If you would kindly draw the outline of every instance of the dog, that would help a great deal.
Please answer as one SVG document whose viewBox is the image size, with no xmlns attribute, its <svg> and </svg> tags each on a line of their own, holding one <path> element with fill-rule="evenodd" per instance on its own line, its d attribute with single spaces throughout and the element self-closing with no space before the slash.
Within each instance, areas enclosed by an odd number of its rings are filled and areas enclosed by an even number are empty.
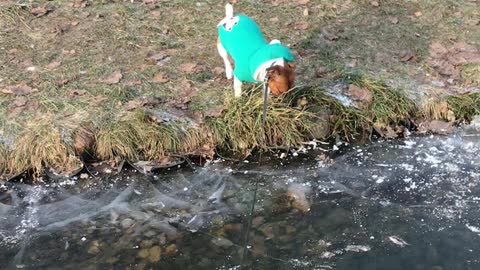
<svg viewBox="0 0 480 270">
<path fill-rule="evenodd" d="M 295 66 L 294 61 L 294 57 L 289 49 L 281 44 L 279 40 L 272 40 L 269 44 L 265 38 L 256 22 L 248 16 L 241 14 L 234 15 L 232 4 L 225 5 L 226 15 L 217 25 L 218 32 L 217 49 L 224 62 L 226 75 L 227 79 L 234 79 L 234 91 L 235 97 L 240 97 L 242 90 L 242 82 L 266 82 L 272 95 L 277 96 L 287 91 L 293 87 L 295 78 L 294 73 Z M 233 59 L 235 67 L 233 70 L 229 59 L 229 55 Z"/>
</svg>

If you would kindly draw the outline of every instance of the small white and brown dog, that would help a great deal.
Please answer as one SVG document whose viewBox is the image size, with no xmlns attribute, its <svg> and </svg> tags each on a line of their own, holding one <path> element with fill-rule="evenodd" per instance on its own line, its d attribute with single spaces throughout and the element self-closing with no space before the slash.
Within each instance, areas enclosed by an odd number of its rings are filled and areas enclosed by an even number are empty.
<svg viewBox="0 0 480 270">
<path fill-rule="evenodd" d="M 230 4 L 226 4 L 226 17 L 217 25 L 218 31 L 217 48 L 220 55 L 224 60 L 226 76 L 229 79 L 234 78 L 234 92 L 236 97 L 241 97 L 242 82 L 267 82 L 270 92 L 276 96 L 281 94 L 293 87 L 294 81 L 294 57 L 289 49 L 281 44 L 279 40 L 273 40 L 268 44 L 259 27 L 253 19 L 241 14 L 233 14 L 233 6 Z M 235 69 L 233 69 L 229 59 L 229 54 L 234 61 Z"/>
</svg>

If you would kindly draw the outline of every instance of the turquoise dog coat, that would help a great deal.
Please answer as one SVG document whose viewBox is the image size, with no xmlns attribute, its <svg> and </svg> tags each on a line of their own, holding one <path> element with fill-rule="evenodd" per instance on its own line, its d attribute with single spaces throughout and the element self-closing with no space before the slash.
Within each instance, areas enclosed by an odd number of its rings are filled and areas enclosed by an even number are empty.
<svg viewBox="0 0 480 270">
<path fill-rule="evenodd" d="M 288 48 L 278 43 L 272 44 L 268 44 L 255 21 L 244 15 L 239 14 L 234 16 L 225 23 L 218 26 L 218 31 L 220 42 L 233 59 L 235 65 L 234 74 L 240 81 L 247 82 L 257 82 L 254 77 L 254 73 L 260 65 L 272 59 L 281 58 L 288 62 L 294 61 L 294 57 Z"/>
</svg>

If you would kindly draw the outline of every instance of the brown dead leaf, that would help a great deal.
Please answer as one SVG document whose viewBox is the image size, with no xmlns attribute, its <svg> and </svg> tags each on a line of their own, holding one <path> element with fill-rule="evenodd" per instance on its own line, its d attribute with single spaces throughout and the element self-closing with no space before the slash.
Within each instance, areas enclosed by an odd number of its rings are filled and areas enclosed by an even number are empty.
<svg viewBox="0 0 480 270">
<path fill-rule="evenodd" d="M 447 54 L 448 52 L 448 50 L 441 44 L 437 42 L 433 43 L 429 46 L 429 48 L 430 56 L 434 58 L 441 58 Z"/>
<path fill-rule="evenodd" d="M 214 158 L 215 154 L 215 147 L 211 145 L 207 144 L 206 144 L 196 149 L 192 154 L 192 155 L 197 156 L 199 156 L 206 159 L 211 160 Z"/>
<path fill-rule="evenodd" d="M 164 83 L 169 81 L 168 77 L 167 79 L 166 76 L 162 73 L 158 73 L 156 74 L 155 74 L 153 78 L 153 82 L 158 83 Z"/>
<path fill-rule="evenodd" d="M 180 71 L 187 73 L 191 73 L 195 72 L 197 68 L 197 64 L 195 63 L 185 63 L 180 66 Z"/>
<path fill-rule="evenodd" d="M 446 135 L 452 133 L 454 130 L 453 124 L 452 122 L 448 122 L 437 120 L 432 120 L 432 121 L 420 123 L 418 130 L 418 132 L 423 133 L 427 133 L 427 132 L 435 134 Z"/>
<path fill-rule="evenodd" d="M 190 81 L 186 80 L 182 80 L 178 85 L 178 98 L 175 99 L 171 102 L 174 107 L 181 109 L 187 109 L 189 103 L 193 97 L 197 94 L 197 90 Z"/>
<path fill-rule="evenodd" d="M 137 108 L 149 106 L 154 106 L 159 104 L 162 102 L 161 99 L 153 97 L 143 97 L 132 100 L 130 100 L 127 105 L 127 110 L 133 110 Z"/>
<path fill-rule="evenodd" d="M 174 54 L 176 50 L 172 49 L 173 50 L 165 50 L 157 53 L 151 52 L 147 53 L 145 60 L 149 65 L 160 65 L 167 61 L 169 61 L 168 60 L 172 54 Z"/>
<path fill-rule="evenodd" d="M 389 16 L 391 17 L 388 17 L 388 20 L 393 24 L 398 24 L 399 20 L 398 17 L 393 16 Z"/>
<path fill-rule="evenodd" d="M 367 89 L 363 88 L 361 88 L 353 84 L 350 84 L 348 89 L 348 93 L 350 96 L 356 100 L 363 102 L 369 103 L 372 102 L 373 98 L 373 95 L 371 91 Z"/>
<path fill-rule="evenodd" d="M 20 107 L 25 106 L 27 102 L 27 98 L 24 96 L 18 96 L 18 98 L 17 96 L 13 102 L 13 105 L 16 107 Z"/>
<path fill-rule="evenodd" d="M 464 23 L 470 26 L 475 26 L 480 24 L 480 19 L 472 19 L 468 20 Z"/>
<path fill-rule="evenodd" d="M 279 18 L 278 17 L 274 17 L 270 19 L 270 21 L 275 23 L 278 22 L 279 22 Z"/>
<path fill-rule="evenodd" d="M 324 66 L 321 66 L 317 68 L 315 72 L 315 75 L 319 77 L 320 76 L 321 76 L 329 70 Z"/>
<path fill-rule="evenodd" d="M 69 91 L 68 89 L 67 95 L 68 97 L 74 99 L 72 98 L 76 98 L 80 96 L 84 96 L 86 93 L 86 91 L 84 90 L 74 89 L 70 89 Z"/>
<path fill-rule="evenodd" d="M 140 80 L 127 80 L 129 81 L 125 81 L 123 84 L 126 86 L 132 86 L 141 85 L 142 83 L 142 81 Z"/>
<path fill-rule="evenodd" d="M 57 60 L 55 60 L 46 66 L 48 70 L 49 69 L 55 69 L 61 65 L 61 61 Z"/>
<path fill-rule="evenodd" d="M 394 129 L 389 126 L 386 126 L 382 124 L 374 123 L 373 127 L 374 129 L 381 137 L 386 138 L 391 138 L 389 139 L 397 138 L 399 135 Z"/>
<path fill-rule="evenodd" d="M 42 6 L 34 8 L 31 11 L 32 15 L 37 16 L 35 17 L 40 17 L 45 15 L 52 9 L 47 9 L 46 7 Z"/>
<path fill-rule="evenodd" d="M 358 60 L 356 59 L 351 59 L 351 60 L 345 63 L 345 66 L 349 68 L 353 68 L 357 66 Z"/>
<path fill-rule="evenodd" d="M 415 61 L 416 59 L 416 54 L 410 50 L 406 49 L 408 50 L 405 50 L 401 51 L 399 57 L 400 61 L 404 62 Z"/>
<path fill-rule="evenodd" d="M 205 116 L 208 117 L 217 117 L 221 116 L 226 107 L 223 106 L 219 106 L 208 109 L 205 113 Z"/>
<path fill-rule="evenodd" d="M 1 92 L 5 94 L 23 95 L 27 95 L 33 92 L 37 91 L 37 89 L 29 87 L 26 83 L 22 81 L 18 85 L 9 87 L 1 90 L 0 92 Z"/>
<path fill-rule="evenodd" d="M 308 23 L 304 21 L 300 21 L 295 23 L 293 28 L 296 30 L 305 30 L 309 28 L 309 24 Z"/>
<path fill-rule="evenodd" d="M 155 18 L 159 18 L 161 16 L 161 12 L 157 10 L 153 11 L 150 13 L 151 18 L 152 17 Z"/>
<path fill-rule="evenodd" d="M 107 84 L 115 84 L 119 83 L 123 76 L 120 70 L 118 70 L 116 71 L 102 79 L 101 81 Z"/>
<path fill-rule="evenodd" d="M 310 0 L 296 0 L 295 3 L 297 6 L 302 5 L 307 5 L 305 4 L 309 3 Z"/>
<path fill-rule="evenodd" d="M 309 15 L 309 9 L 307 8 L 306 7 L 303 11 L 303 15 L 304 17 L 308 17 Z"/>
<path fill-rule="evenodd" d="M 74 147 L 77 154 L 81 156 L 82 155 L 90 150 L 94 147 L 96 140 L 93 128 L 91 123 L 83 123 L 81 126 L 74 131 L 73 139 L 74 143 Z"/>
<path fill-rule="evenodd" d="M 219 76 L 223 75 L 225 73 L 225 69 L 222 67 L 215 67 L 214 69 L 213 67 L 212 73 L 216 76 L 218 77 Z"/>
<path fill-rule="evenodd" d="M 86 8 L 84 7 L 88 6 L 88 2 L 85 0 L 76 0 L 73 4 L 72 6 L 75 8 Z"/>
<path fill-rule="evenodd" d="M 328 29 L 324 27 L 324 28 L 321 29 L 321 33 L 323 37 L 327 40 L 332 41 L 338 40 L 339 38 L 340 37 L 333 32 L 336 30 L 332 29 Z"/>
</svg>

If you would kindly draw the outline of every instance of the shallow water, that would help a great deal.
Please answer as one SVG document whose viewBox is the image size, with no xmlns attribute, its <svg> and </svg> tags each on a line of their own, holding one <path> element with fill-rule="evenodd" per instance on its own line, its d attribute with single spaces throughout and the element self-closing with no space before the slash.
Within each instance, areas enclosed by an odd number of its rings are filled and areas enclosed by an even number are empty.
<svg viewBox="0 0 480 270">
<path fill-rule="evenodd" d="M 360 146 L 347 146 L 325 159 L 321 150 L 311 151 L 305 155 L 290 155 L 286 158 L 263 157 L 261 164 L 254 162 L 235 164 L 214 162 L 202 168 L 173 170 L 153 178 L 130 172 L 100 181 L 75 179 L 73 186 L 66 182 L 46 186 L 32 186 L 9 183 L 0 183 L 0 261 L 4 269 L 242 269 L 305 269 L 480 269 L 480 159 L 480 138 L 474 134 L 461 133 L 446 137 L 419 137 L 398 141 L 382 141 Z M 253 221 L 248 234 L 248 247 L 244 249 L 251 206 L 256 185 L 257 190 Z M 286 194 L 300 195 L 301 207 L 308 203 L 310 211 L 296 205 Z"/>
</svg>

